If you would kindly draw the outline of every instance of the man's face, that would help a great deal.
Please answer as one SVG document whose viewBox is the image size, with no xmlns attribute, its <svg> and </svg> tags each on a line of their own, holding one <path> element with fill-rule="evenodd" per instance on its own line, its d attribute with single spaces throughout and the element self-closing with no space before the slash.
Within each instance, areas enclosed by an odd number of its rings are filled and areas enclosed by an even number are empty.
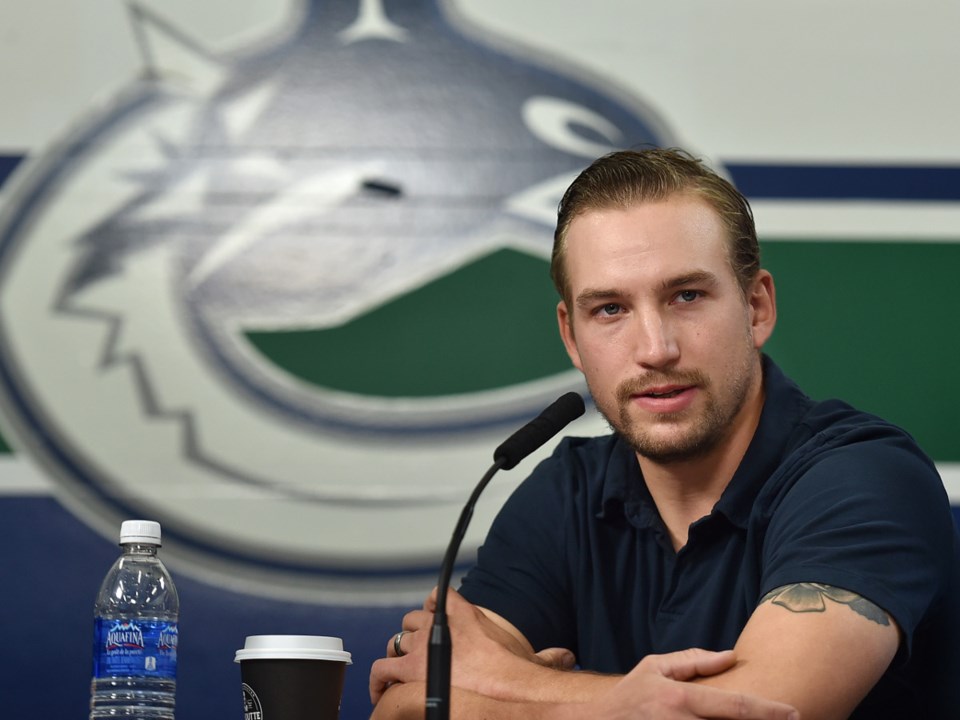
<svg viewBox="0 0 960 720">
<path fill-rule="evenodd" d="M 627 209 L 607 209 L 588 212 L 572 220 L 567 237 L 566 259 L 571 307 L 562 302 L 557 306 L 561 333 L 573 363 L 583 372 L 600 411 L 641 456 L 664 463 L 701 457 L 734 433 L 747 415 L 743 410 L 748 403 L 761 403 L 761 375 L 758 351 L 772 331 L 775 315 L 772 278 L 762 270 L 745 296 L 731 267 L 725 231 L 713 208 L 695 196 L 679 195 L 660 201 L 640 204 Z"/>
</svg>

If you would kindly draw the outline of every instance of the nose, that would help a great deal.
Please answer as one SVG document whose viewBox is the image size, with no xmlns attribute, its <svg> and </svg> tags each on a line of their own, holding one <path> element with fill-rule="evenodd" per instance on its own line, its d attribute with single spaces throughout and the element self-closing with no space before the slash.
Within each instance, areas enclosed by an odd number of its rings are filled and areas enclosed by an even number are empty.
<svg viewBox="0 0 960 720">
<path fill-rule="evenodd" d="M 645 368 L 663 368 L 678 361 L 680 353 L 674 326 L 660 314 L 655 313 L 644 313 L 636 315 L 637 327 L 635 334 L 635 345 L 634 354 L 636 363 Z"/>
</svg>

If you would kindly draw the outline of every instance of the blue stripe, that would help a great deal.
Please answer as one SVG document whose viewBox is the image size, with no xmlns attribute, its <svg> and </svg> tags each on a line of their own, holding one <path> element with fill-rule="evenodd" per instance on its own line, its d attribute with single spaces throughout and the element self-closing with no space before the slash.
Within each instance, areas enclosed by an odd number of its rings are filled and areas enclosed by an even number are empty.
<svg viewBox="0 0 960 720">
<path fill-rule="evenodd" d="M 20 155 L 6 155 L 0 154 L 0 189 L 22 160 L 24 156 Z"/>
<path fill-rule="evenodd" d="M 809 199 L 917 201 L 960 201 L 960 167 L 948 166 L 796 165 L 750 163 L 725 163 L 724 167 L 741 192 L 750 199 L 769 199 L 800 200 Z M 0 188 L 25 157 L 25 155 L 0 155 Z"/>
<path fill-rule="evenodd" d="M 744 195 L 751 199 L 831 200 L 946 201 L 960 201 L 960 166 L 907 166 L 804 165 L 746 164 L 729 163 L 724 165 L 733 181 Z"/>
</svg>

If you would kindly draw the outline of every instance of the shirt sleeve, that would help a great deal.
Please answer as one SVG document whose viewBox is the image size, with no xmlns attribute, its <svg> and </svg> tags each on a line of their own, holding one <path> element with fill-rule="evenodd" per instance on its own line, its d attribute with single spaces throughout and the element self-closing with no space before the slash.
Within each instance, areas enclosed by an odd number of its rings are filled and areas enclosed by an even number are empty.
<svg viewBox="0 0 960 720">
<path fill-rule="evenodd" d="M 779 485 L 782 496 L 773 511 L 765 540 L 761 596 L 777 587 L 798 582 L 815 582 L 836 586 L 857 593 L 885 610 L 895 619 L 905 638 L 903 650 L 909 655 L 913 634 L 932 605 L 941 598 L 952 572 L 953 520 L 942 483 L 932 464 L 917 450 L 910 439 L 892 427 L 859 431 L 836 437 L 816 436 L 779 471 L 794 475 L 794 482 Z"/>
<path fill-rule="evenodd" d="M 541 462 L 511 496 L 496 517 L 484 542 L 478 551 L 477 563 L 464 578 L 460 591 L 468 600 L 503 617 L 517 627 L 537 651 L 546 647 L 573 647 L 575 625 L 572 606 L 573 596 L 569 575 L 569 534 L 573 525 L 571 488 L 575 481 L 576 468 L 569 450 L 569 440 L 564 439 L 551 457 Z"/>
</svg>

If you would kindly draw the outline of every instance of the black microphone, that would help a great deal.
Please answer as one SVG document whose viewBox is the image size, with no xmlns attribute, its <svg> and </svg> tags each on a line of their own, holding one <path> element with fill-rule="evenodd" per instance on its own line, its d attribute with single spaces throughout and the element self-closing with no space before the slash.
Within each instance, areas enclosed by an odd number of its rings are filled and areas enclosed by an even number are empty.
<svg viewBox="0 0 960 720">
<path fill-rule="evenodd" d="M 494 453 L 494 462 L 500 462 L 500 469 L 510 470 L 526 457 L 540 447 L 573 420 L 581 416 L 585 410 L 584 402 L 580 395 L 574 392 L 568 392 L 562 396 L 549 406 L 538 416 L 518 430 L 497 448 Z"/>
<path fill-rule="evenodd" d="M 451 656 L 452 646 L 446 614 L 446 598 L 455 560 L 480 495 L 495 473 L 501 469 L 509 470 L 545 443 L 573 420 L 581 416 L 585 409 L 583 399 L 574 391 L 562 396 L 531 421 L 517 431 L 494 451 L 494 463 L 482 478 L 465 504 L 442 562 L 437 591 L 436 608 L 428 646 L 427 665 L 426 720 L 448 720 L 451 683 Z"/>
</svg>

